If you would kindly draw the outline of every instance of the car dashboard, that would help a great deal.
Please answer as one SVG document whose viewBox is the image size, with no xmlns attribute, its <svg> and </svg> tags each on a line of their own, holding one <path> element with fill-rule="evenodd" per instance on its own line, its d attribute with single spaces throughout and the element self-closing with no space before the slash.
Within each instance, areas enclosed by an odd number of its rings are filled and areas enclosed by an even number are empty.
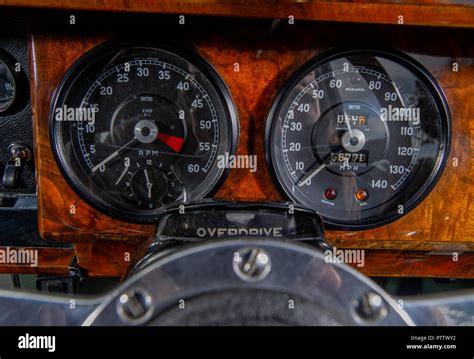
<svg viewBox="0 0 474 359">
<path fill-rule="evenodd" d="M 2 173 L 0 250 L 37 249 L 37 264 L 0 263 L 0 273 L 35 274 L 49 278 L 68 277 L 73 267 L 86 277 L 128 277 L 159 237 L 187 237 L 177 229 L 165 236 L 160 221 L 176 211 L 201 213 L 196 217 L 170 223 L 194 227 L 196 237 L 213 238 L 212 228 L 237 228 L 242 222 L 248 236 L 272 237 L 264 215 L 252 224 L 219 216 L 224 207 L 231 212 L 240 204 L 265 212 L 274 204 L 282 211 L 312 211 L 322 218 L 318 238 L 330 249 L 364 251 L 364 262 L 346 263 L 369 277 L 474 278 L 473 158 L 474 74 L 474 7 L 470 1 L 335 1 L 281 2 L 262 1 L 158 2 L 42 1 L 0 1 L 0 21 L 4 30 L 0 35 L 0 169 Z M 241 233 L 222 229 L 223 237 Z"/>
</svg>

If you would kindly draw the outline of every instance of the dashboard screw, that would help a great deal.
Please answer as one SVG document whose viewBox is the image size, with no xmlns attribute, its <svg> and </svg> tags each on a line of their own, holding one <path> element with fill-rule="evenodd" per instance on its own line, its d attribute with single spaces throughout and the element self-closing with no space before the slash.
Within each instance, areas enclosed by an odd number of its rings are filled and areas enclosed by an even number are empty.
<svg viewBox="0 0 474 359">
<path fill-rule="evenodd" d="M 30 150 L 26 146 L 19 144 L 13 144 L 9 146 L 10 159 L 14 159 L 18 158 L 22 161 L 26 162 L 30 160 L 32 156 Z"/>
<path fill-rule="evenodd" d="M 365 321 L 375 321 L 383 319 L 387 314 L 387 309 L 384 301 L 382 297 L 378 294 L 374 292 L 367 292 L 360 297 L 354 302 L 355 312 L 359 318 Z"/>
<path fill-rule="evenodd" d="M 117 305 L 117 310 L 119 315 L 124 322 L 129 322 L 132 324 L 140 324 L 147 320 L 151 316 L 153 309 L 153 304 L 151 296 L 147 292 L 142 289 L 133 289 L 125 293 L 120 296 Z"/>
<path fill-rule="evenodd" d="M 271 263 L 269 254 L 264 250 L 260 248 L 246 248 L 239 251 L 238 260 L 234 259 L 233 266 L 234 270 L 238 277 L 245 281 L 253 282 L 263 280 L 267 276 L 271 269 Z"/>
</svg>

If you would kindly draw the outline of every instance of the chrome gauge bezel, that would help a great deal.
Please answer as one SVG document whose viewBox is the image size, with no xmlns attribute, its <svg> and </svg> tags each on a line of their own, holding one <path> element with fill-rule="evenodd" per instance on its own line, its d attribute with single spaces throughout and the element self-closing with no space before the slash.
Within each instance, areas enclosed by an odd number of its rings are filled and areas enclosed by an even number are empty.
<svg viewBox="0 0 474 359">
<path fill-rule="evenodd" d="M 442 90 L 433 77 L 425 68 L 410 56 L 397 50 L 373 49 L 333 49 L 324 52 L 309 61 L 300 68 L 286 81 L 273 102 L 266 120 L 265 133 L 265 153 L 267 166 L 274 182 L 281 193 L 287 198 L 298 203 L 302 204 L 283 181 L 280 173 L 286 169 L 278 169 L 273 150 L 274 143 L 273 141 L 274 131 L 278 121 L 278 117 L 286 100 L 296 85 L 313 71 L 323 65 L 347 55 L 368 55 L 379 56 L 395 62 L 401 65 L 421 79 L 434 99 L 441 118 L 441 129 L 440 148 L 433 167 L 426 181 L 403 205 L 403 214 L 392 211 L 364 220 L 342 221 L 327 217 L 324 213 L 319 213 L 328 227 L 343 230 L 361 230 L 374 228 L 394 221 L 404 216 L 416 207 L 432 190 L 441 176 L 445 167 L 450 148 L 451 138 L 451 118 L 446 98 Z"/>
<path fill-rule="evenodd" d="M 49 120 L 49 132 L 52 150 L 57 164 L 63 176 L 72 189 L 88 204 L 99 211 L 111 217 L 129 222 L 142 223 L 154 222 L 161 214 L 165 206 L 146 215 L 145 211 L 138 212 L 123 210 L 112 204 L 97 199 L 97 195 L 83 185 L 69 164 L 69 160 L 64 152 L 60 137 L 61 125 L 56 125 L 53 119 L 55 109 L 63 104 L 70 87 L 83 72 L 100 58 L 122 50 L 137 48 L 149 48 L 164 51 L 181 58 L 189 63 L 204 75 L 216 92 L 225 115 L 221 120 L 227 122 L 227 133 L 228 143 L 225 144 L 227 153 L 234 154 L 237 148 L 239 133 L 239 123 L 237 110 L 228 88 L 220 76 L 211 64 L 201 56 L 193 48 L 185 46 L 180 47 L 166 43 L 142 42 L 107 42 L 96 47 L 86 53 L 76 61 L 66 73 L 53 95 Z M 219 173 L 202 197 L 210 196 L 218 190 L 229 173 L 229 168 L 223 168 Z M 215 160 L 212 167 L 217 166 Z"/>
<path fill-rule="evenodd" d="M 1 61 L 11 77 L 13 83 L 13 88 L 14 86 L 12 98 L 1 107 L 0 108 L 0 116 L 6 116 L 18 110 L 19 106 L 19 102 L 24 102 L 19 100 L 20 98 L 24 99 L 25 92 L 27 92 L 25 82 L 26 84 L 29 82 L 23 79 L 24 74 L 20 71 L 15 71 L 15 60 L 12 55 L 5 51 L 0 49 L 0 61 Z"/>
</svg>

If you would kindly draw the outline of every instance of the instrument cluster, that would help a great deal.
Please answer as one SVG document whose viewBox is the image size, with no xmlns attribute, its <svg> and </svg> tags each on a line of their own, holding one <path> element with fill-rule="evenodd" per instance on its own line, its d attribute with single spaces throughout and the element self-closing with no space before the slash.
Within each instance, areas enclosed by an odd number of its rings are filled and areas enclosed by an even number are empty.
<svg viewBox="0 0 474 359">
<path fill-rule="evenodd" d="M 236 154 L 239 134 L 238 112 L 228 88 L 212 65 L 192 49 L 179 49 L 152 43 L 105 43 L 82 56 L 67 73 L 56 91 L 50 115 L 50 136 L 56 161 L 72 188 L 89 204 L 110 216 L 133 222 L 154 221 L 161 215 L 168 204 L 184 203 L 211 196 L 225 179 L 229 167 L 219 160 Z M 432 76 L 417 61 L 398 51 L 362 50 L 341 50 L 322 53 L 301 67 L 283 86 L 268 112 L 264 142 L 268 167 L 276 185 L 286 198 L 318 212 L 328 226 L 343 229 L 361 229 L 379 226 L 403 216 L 423 200 L 441 176 L 450 145 L 450 113 L 442 91 Z"/>
</svg>

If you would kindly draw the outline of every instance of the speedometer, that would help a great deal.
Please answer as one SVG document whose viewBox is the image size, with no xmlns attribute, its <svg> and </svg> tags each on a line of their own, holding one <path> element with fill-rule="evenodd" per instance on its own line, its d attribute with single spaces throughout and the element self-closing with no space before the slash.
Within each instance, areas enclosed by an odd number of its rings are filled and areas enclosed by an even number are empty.
<svg viewBox="0 0 474 359">
<path fill-rule="evenodd" d="M 152 45 L 115 45 L 107 44 L 98 47 L 81 58 L 67 74 L 56 93 L 50 118 L 52 146 L 58 163 L 65 177 L 80 196 L 91 205 L 112 216 L 127 220 L 153 220 L 161 213 L 163 206 L 175 202 L 183 202 L 203 198 L 216 188 L 226 171 L 225 166 L 217 166 L 219 156 L 225 156 L 234 153 L 237 144 L 238 126 L 237 114 L 229 93 L 223 82 L 212 67 L 196 54 Z"/>
<path fill-rule="evenodd" d="M 267 121 L 266 133 L 267 161 L 277 183 L 281 189 L 290 199 L 318 211 L 328 225 L 343 229 L 359 229 L 377 226 L 398 219 L 417 205 L 429 192 L 441 174 L 449 147 L 450 133 L 450 119 L 446 101 L 441 91 L 428 72 L 412 59 L 403 54 L 378 51 L 366 51 L 352 50 L 324 55 L 309 62 L 289 81 L 275 101 Z"/>
</svg>

